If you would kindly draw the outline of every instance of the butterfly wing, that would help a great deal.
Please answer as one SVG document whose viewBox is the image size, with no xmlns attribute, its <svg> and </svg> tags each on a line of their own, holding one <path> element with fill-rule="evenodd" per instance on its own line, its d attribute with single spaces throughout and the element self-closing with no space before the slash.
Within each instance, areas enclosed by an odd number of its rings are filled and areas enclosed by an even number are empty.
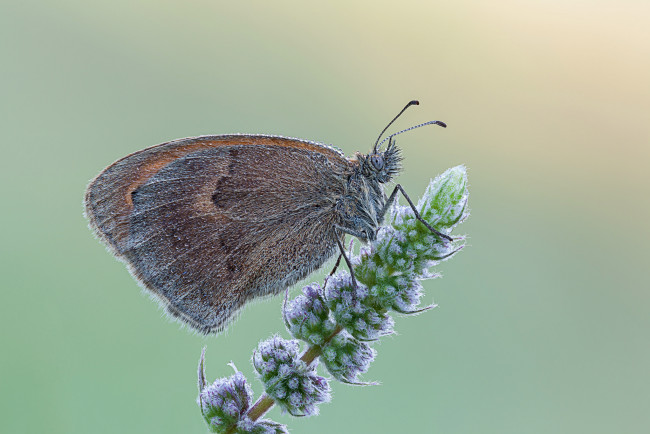
<svg viewBox="0 0 650 434">
<path fill-rule="evenodd" d="M 334 149 L 310 142 L 279 137 L 242 136 L 211 136 L 183 139 L 152 147 L 128 156 L 105 169 L 89 186 L 86 195 L 86 213 L 94 230 L 119 258 L 127 263 L 132 274 L 164 304 L 169 312 L 204 334 L 221 330 L 245 302 L 251 298 L 277 293 L 304 277 L 328 259 L 337 247 L 333 229 L 336 216 L 334 205 L 344 192 L 349 166 L 343 155 Z"/>
</svg>

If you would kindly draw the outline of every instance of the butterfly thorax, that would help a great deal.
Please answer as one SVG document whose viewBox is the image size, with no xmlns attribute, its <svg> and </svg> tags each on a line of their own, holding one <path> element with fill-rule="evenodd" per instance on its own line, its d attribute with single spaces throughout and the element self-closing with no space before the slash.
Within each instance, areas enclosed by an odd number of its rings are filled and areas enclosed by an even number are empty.
<svg viewBox="0 0 650 434">
<path fill-rule="evenodd" d="M 355 236 L 363 241 L 374 241 L 377 231 L 382 221 L 387 198 L 382 185 L 391 180 L 394 175 L 398 173 L 400 168 L 399 164 L 401 160 L 398 149 L 391 143 L 385 152 L 373 152 L 367 155 L 357 153 L 354 159 L 349 160 L 353 171 L 349 177 L 344 195 L 340 198 L 337 204 L 337 212 L 339 219 L 339 225 L 348 233 Z"/>
</svg>

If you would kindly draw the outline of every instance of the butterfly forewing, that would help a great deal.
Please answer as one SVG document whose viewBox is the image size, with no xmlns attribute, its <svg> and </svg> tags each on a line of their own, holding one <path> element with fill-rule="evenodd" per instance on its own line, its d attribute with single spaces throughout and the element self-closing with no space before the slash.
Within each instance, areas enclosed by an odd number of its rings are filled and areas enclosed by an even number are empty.
<svg viewBox="0 0 650 434">
<path fill-rule="evenodd" d="M 152 147 L 126 157 L 110 166 L 91 183 L 86 194 L 86 208 L 91 225 L 117 256 L 126 261 L 135 277 L 164 302 L 170 312 L 203 333 L 220 330 L 246 301 L 256 296 L 275 294 L 304 277 L 328 259 L 336 248 L 334 231 L 336 201 L 343 193 L 350 165 L 342 154 L 328 147 L 304 141 L 275 136 L 210 136 L 180 140 Z"/>
</svg>

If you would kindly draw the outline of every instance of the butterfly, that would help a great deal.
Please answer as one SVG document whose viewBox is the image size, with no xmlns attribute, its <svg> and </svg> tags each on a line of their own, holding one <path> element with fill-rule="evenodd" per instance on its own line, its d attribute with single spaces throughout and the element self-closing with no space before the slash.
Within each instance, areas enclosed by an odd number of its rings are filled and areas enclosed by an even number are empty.
<svg viewBox="0 0 650 434">
<path fill-rule="evenodd" d="M 352 269 L 342 244 L 347 234 L 366 242 L 373 241 L 385 214 L 399 191 L 403 194 L 420 220 L 436 235 L 450 239 L 429 226 L 418 214 L 412 202 L 398 183 L 388 197 L 383 187 L 400 172 L 402 158 L 393 138 L 398 134 L 426 125 L 447 126 L 441 121 L 432 121 L 403 130 L 379 141 L 390 125 L 409 107 L 419 103 L 412 100 L 384 129 L 368 154 L 357 153 L 351 159 L 335 148 L 307 140 L 267 135 L 218 135 L 184 138 L 153 146 L 131 154 L 111 164 L 89 183 L 85 197 L 85 212 L 91 228 L 117 258 L 124 262 L 135 279 L 159 301 L 171 315 L 203 334 L 216 333 L 224 329 L 248 300 L 279 293 L 320 267 L 338 252 Z M 383 151 L 380 147 L 386 140 L 388 144 Z"/>
</svg>

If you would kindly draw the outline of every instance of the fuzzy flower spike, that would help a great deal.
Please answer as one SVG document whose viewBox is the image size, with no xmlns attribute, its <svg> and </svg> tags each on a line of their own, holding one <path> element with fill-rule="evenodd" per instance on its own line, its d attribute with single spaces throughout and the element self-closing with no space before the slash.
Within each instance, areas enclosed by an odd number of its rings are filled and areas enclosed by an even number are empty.
<svg viewBox="0 0 650 434">
<path fill-rule="evenodd" d="M 212 385 L 207 385 L 205 379 L 205 347 L 200 357 L 198 372 L 199 380 L 198 384 L 199 394 L 197 401 L 210 430 L 216 433 L 232 433 L 283 434 L 288 432 L 285 426 L 266 419 L 253 421 L 247 416 L 247 412 L 250 408 L 253 396 L 252 391 L 243 374 L 231 364 L 236 373 L 228 378 L 217 379 Z"/>
<path fill-rule="evenodd" d="M 420 306 L 423 289 L 419 281 L 440 276 L 429 269 L 451 257 L 464 246 L 464 237 L 455 237 L 450 241 L 434 233 L 417 219 L 411 207 L 395 205 L 386 216 L 385 223 L 371 244 L 362 247 L 359 254 L 351 258 L 357 285 L 354 285 L 349 271 L 341 271 L 328 279 L 323 287 L 316 283 L 306 286 L 296 298 L 285 303 L 284 318 L 287 329 L 295 340 L 286 340 L 276 335 L 260 343 L 253 357 L 253 364 L 266 391 L 252 406 L 252 391 L 240 372 L 206 387 L 202 354 L 199 367 L 199 406 L 212 432 L 235 433 L 286 433 L 286 426 L 260 418 L 276 403 L 286 412 L 295 416 L 309 416 L 318 414 L 318 405 L 331 399 L 330 387 L 326 379 L 315 374 L 319 360 L 334 378 L 344 383 L 361 385 L 374 384 L 359 382 L 359 376 L 368 370 L 377 353 L 369 344 L 393 332 L 395 323 L 389 313 L 411 314 L 420 313 L 435 306 Z M 458 166 L 447 170 L 431 182 L 416 207 L 424 220 L 443 235 L 450 236 L 452 229 L 468 217 L 468 198 L 466 168 Z"/>
</svg>

